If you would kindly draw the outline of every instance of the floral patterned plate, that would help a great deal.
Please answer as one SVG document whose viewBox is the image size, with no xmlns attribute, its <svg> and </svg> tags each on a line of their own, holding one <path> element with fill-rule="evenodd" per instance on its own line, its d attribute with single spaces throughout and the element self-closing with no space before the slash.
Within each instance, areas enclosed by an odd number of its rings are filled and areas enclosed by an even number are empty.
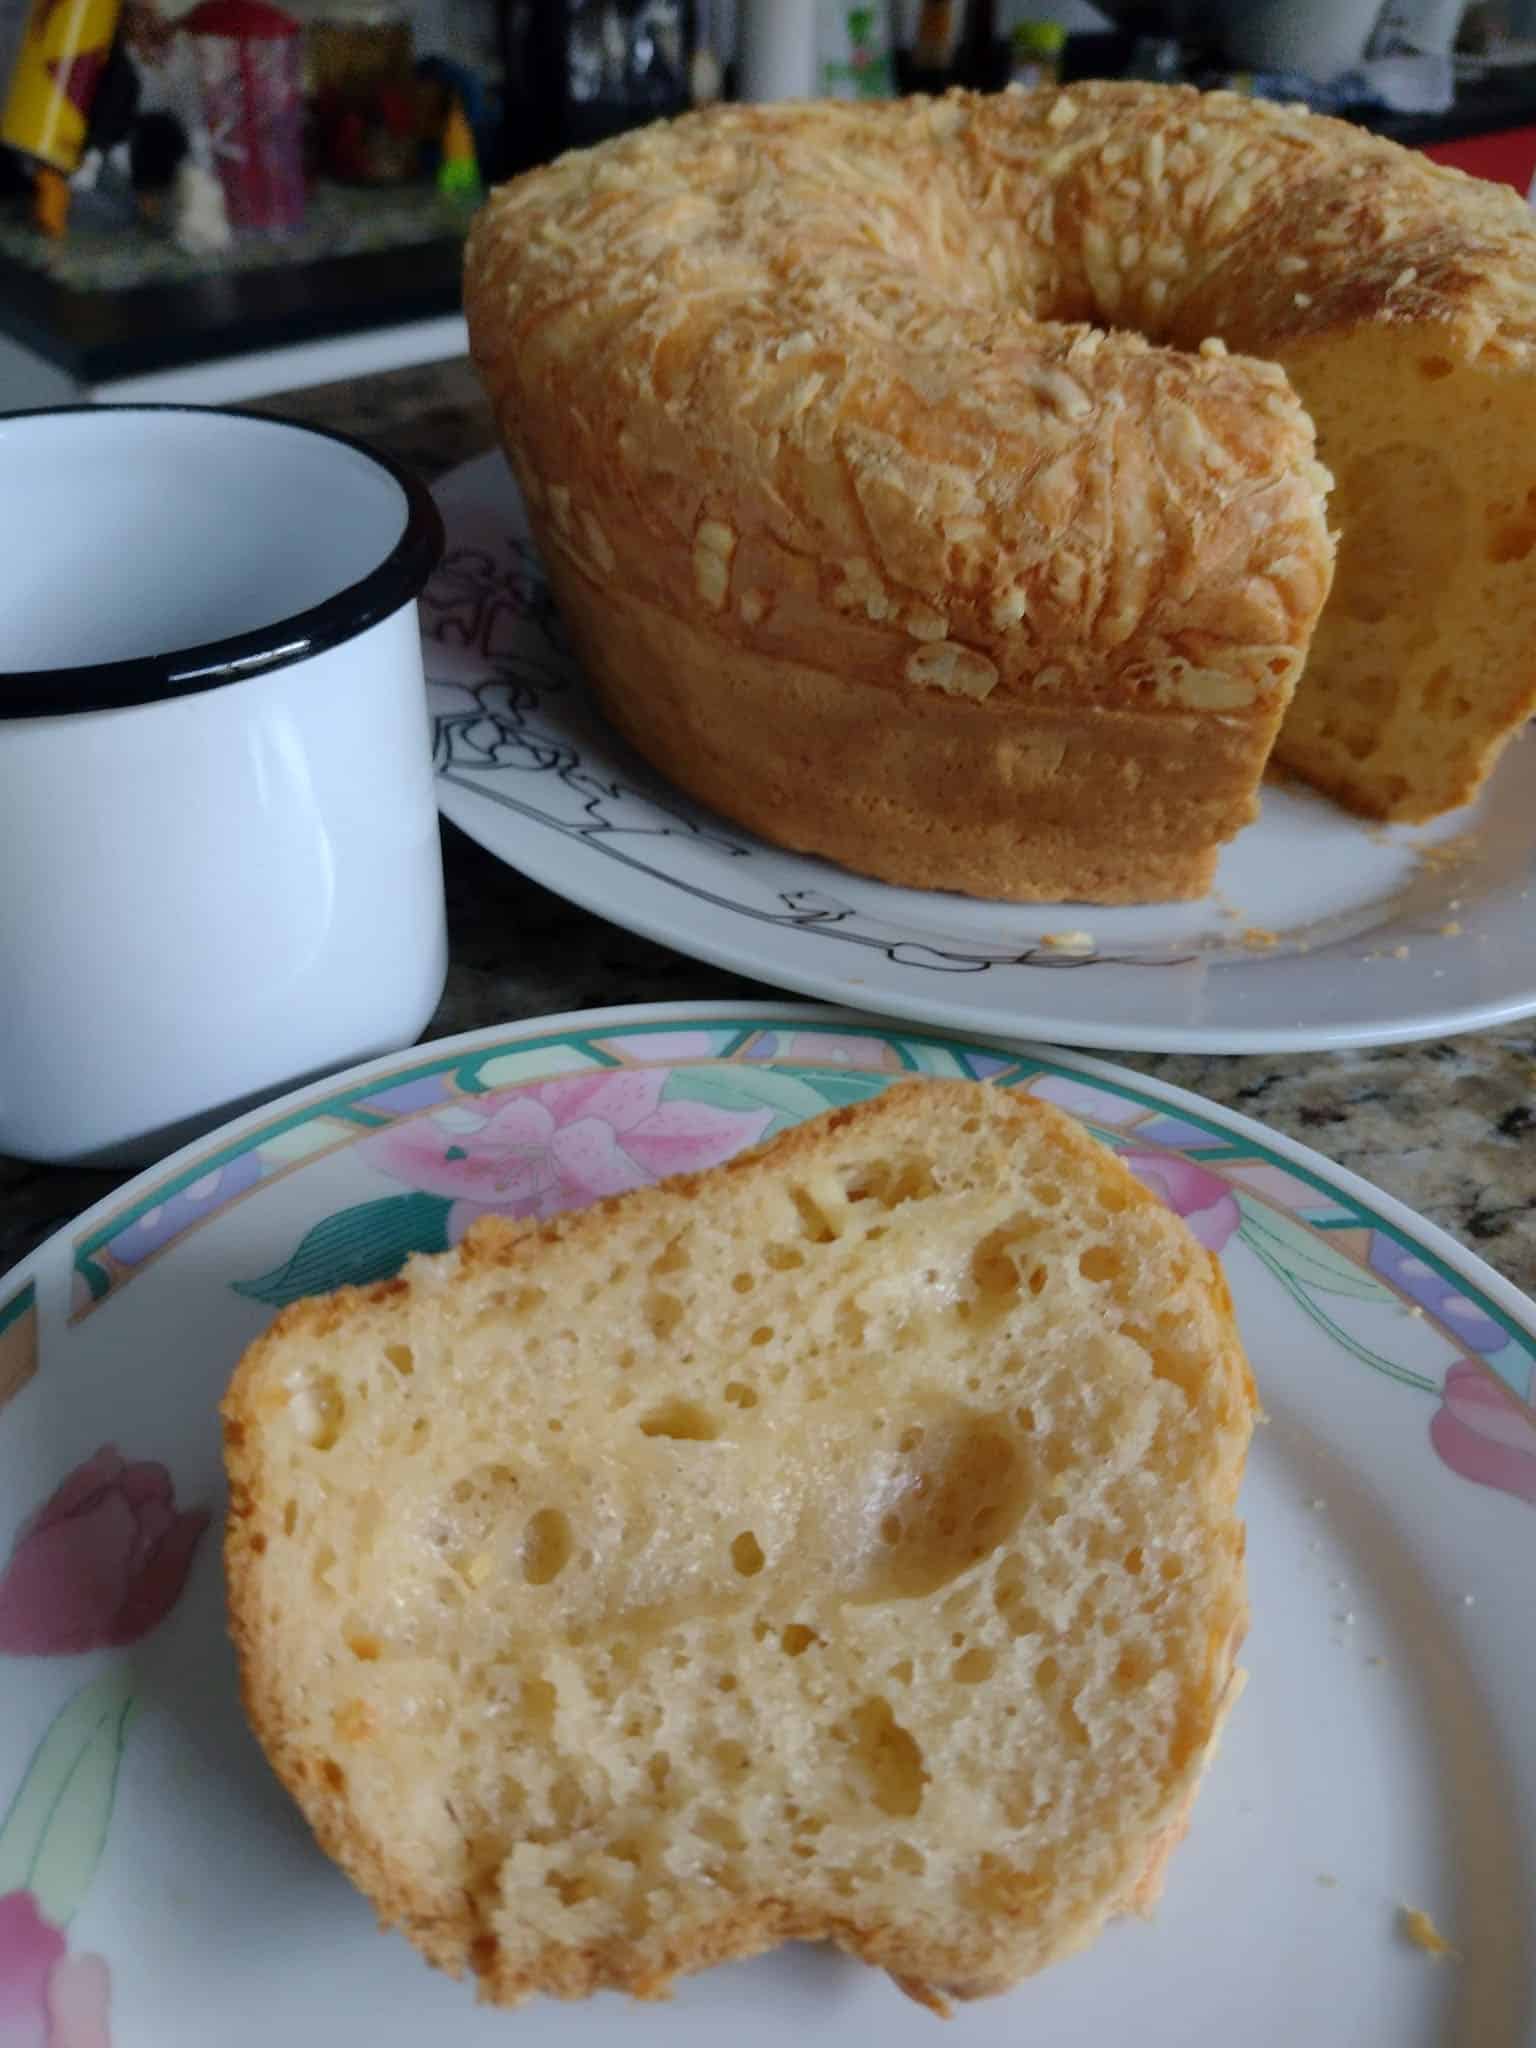
<svg viewBox="0 0 1536 2048">
<path fill-rule="evenodd" d="M 872 1095 L 906 1072 L 973 1076 L 1061 1103 L 1134 1167 L 1222 1256 L 1268 1412 L 1245 1482 L 1254 1623 L 1245 1659 L 1251 1675 L 1154 1922 L 1117 1924 L 1090 1951 L 954 2021 L 948 2043 L 1136 2042 L 1143 2048 L 1228 2040 L 1253 2048 L 1536 2048 L 1531 1897 L 1536 1864 L 1535 1307 L 1440 1233 L 1317 1156 L 1193 1097 L 1074 1055 L 974 1042 L 799 1006 L 712 1004 L 587 1013 L 416 1048 L 252 1114 L 124 1187 L 0 1283 L 0 2048 L 390 2048 L 531 2041 L 538 2048 L 771 2048 L 881 2036 L 900 2048 L 937 2040 L 933 2021 L 874 1974 L 822 1950 L 792 1950 L 688 1982 L 669 2007 L 592 2004 L 496 2015 L 375 1928 L 366 1906 L 315 1846 L 243 1726 L 223 1623 L 217 1401 L 235 1359 L 279 1306 L 311 1290 L 389 1274 L 410 1251 L 447 1246 L 485 1210 L 545 1214 L 685 1168 L 706 1166 L 825 1109 Z M 1404 1908 L 1426 1912 L 1456 1953 L 1436 1958 L 1412 1940 Z"/>
<path fill-rule="evenodd" d="M 1042 1037 L 1056 1043 L 1114 1049 L 1233 1052 L 1390 1043 L 1491 1026 L 1536 1011 L 1536 744 L 1513 746 L 1479 804 L 1416 830 L 1368 825 L 1300 787 L 1266 786 L 1261 817 L 1223 852 L 1214 892 L 1201 902 L 1116 908 L 1013 905 L 897 889 L 771 846 L 689 800 L 646 767 L 595 713 L 565 642 L 514 482 L 497 454 L 461 466 L 437 485 L 449 549 L 421 604 L 440 809 L 487 850 L 573 902 L 689 954 L 799 992 L 952 1029 Z"/>
</svg>

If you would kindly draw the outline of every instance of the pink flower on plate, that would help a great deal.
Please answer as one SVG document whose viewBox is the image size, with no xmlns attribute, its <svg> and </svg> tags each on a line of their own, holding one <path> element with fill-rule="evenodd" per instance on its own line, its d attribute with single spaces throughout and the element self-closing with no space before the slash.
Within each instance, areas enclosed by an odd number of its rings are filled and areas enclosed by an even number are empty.
<svg viewBox="0 0 1536 2048">
<path fill-rule="evenodd" d="M 772 1119 L 772 1110 L 734 1110 L 694 1100 L 661 1101 L 667 1069 L 602 1070 L 531 1085 L 508 1097 L 472 1130 L 429 1114 L 378 1133 L 360 1147 L 372 1165 L 415 1188 L 452 1199 L 446 1234 L 454 1243 L 481 1214 L 545 1217 L 679 1172 L 700 1170 L 721 1163 L 761 1137 Z"/>
<path fill-rule="evenodd" d="M 43 1917 L 31 1892 L 18 1889 L 0 1897 L 0 2048 L 110 2048 L 108 2021 L 108 1971 L 101 1957 L 90 1954 L 69 1955 L 64 1934 Z"/>
<path fill-rule="evenodd" d="M 0 1581 L 0 1653 L 15 1655 L 66 1655 L 130 1644 L 155 1629 L 180 1596 L 196 1546 L 209 1520 L 206 1510 L 176 1511 L 172 1478 L 159 1462 L 127 1462 L 110 1444 L 73 1470 L 47 1502 L 21 1525 Z"/>
<path fill-rule="evenodd" d="M 1221 1252 L 1243 1221 L 1237 1199 L 1228 1183 L 1213 1173 L 1174 1153 L 1127 1151 L 1120 1156 L 1150 1190 L 1185 1221 L 1198 1240 L 1213 1252 Z"/>
<path fill-rule="evenodd" d="M 1442 1405 L 1428 1425 L 1432 1446 L 1448 1467 L 1467 1480 L 1506 1492 L 1536 1506 L 1536 1426 L 1514 1397 L 1483 1367 L 1468 1357 L 1449 1366 L 1442 1386 Z"/>
</svg>

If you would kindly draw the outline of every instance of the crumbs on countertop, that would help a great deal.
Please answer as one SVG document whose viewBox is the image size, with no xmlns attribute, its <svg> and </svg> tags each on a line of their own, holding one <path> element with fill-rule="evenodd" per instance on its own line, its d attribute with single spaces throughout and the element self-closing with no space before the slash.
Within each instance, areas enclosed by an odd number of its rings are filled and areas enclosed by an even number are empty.
<svg viewBox="0 0 1536 2048">
<path fill-rule="evenodd" d="M 1406 1939 L 1433 1959 L 1456 1959 L 1459 1952 L 1443 1937 L 1428 1914 L 1421 1909 L 1399 1904 L 1397 1919 L 1399 1930 Z"/>
</svg>

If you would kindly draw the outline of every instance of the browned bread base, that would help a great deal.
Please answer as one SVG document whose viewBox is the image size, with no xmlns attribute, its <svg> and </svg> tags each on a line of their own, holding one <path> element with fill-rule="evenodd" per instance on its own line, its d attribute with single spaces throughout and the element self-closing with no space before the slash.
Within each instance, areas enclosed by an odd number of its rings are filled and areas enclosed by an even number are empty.
<svg viewBox="0 0 1536 2048">
<path fill-rule="evenodd" d="M 1256 788 L 1280 717 L 1214 720 L 1198 712 L 1167 709 L 1155 717 L 1111 705 L 1040 707 L 1023 720 L 1014 702 L 972 704 L 934 691 L 914 697 L 899 688 L 752 651 L 640 598 L 597 592 L 556 550 L 546 557 L 561 615 L 594 693 L 612 722 L 648 761 L 695 798 L 775 843 L 898 885 L 1020 901 L 1119 903 L 1199 897 L 1211 886 L 1219 845 L 1257 814 Z M 708 670 L 711 687 L 703 698 L 688 680 Z"/>
<path fill-rule="evenodd" d="M 674 1976 L 794 1938 L 831 1939 L 931 2005 L 995 1992 L 1092 1939 L 1108 1915 L 1149 1903 L 1233 1694 L 1246 1611 L 1237 1498 L 1254 1398 L 1217 1263 L 1119 1162 L 1056 1109 L 971 1083 L 915 1082 L 809 1124 L 731 1165 L 540 1224 L 483 1223 L 455 1253 L 414 1261 L 400 1280 L 296 1305 L 244 1357 L 223 1404 L 231 1505 L 226 1544 L 230 1614 L 251 1725 L 327 1851 L 434 1964 L 475 1973 L 486 1999 L 664 1994 Z"/>
</svg>

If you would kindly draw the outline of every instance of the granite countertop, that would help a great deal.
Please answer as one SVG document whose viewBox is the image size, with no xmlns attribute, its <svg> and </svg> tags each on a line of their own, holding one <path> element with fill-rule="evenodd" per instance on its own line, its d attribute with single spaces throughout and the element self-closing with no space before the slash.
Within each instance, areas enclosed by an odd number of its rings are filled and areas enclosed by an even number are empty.
<svg viewBox="0 0 1536 2048">
<path fill-rule="evenodd" d="M 1377 1050 L 1231 1057 L 1121 1055 L 1124 1064 L 1253 1116 L 1369 1179 L 1462 1240 L 1523 1289 L 1536 1294 L 1536 1019 L 1504 1029 L 1418 1045 Z M 519 876 L 444 824 L 451 963 L 446 990 L 427 1037 L 587 1006 L 667 999 L 761 998 L 779 993 L 612 927 Z M 431 477 L 491 446 L 491 418 L 468 365 L 461 362 L 370 377 L 268 400 L 265 409 L 357 434 Z M 109 1191 L 123 1176 L 98 1171 L 44 1168 L 0 1158 L 0 1271 Z"/>
</svg>

